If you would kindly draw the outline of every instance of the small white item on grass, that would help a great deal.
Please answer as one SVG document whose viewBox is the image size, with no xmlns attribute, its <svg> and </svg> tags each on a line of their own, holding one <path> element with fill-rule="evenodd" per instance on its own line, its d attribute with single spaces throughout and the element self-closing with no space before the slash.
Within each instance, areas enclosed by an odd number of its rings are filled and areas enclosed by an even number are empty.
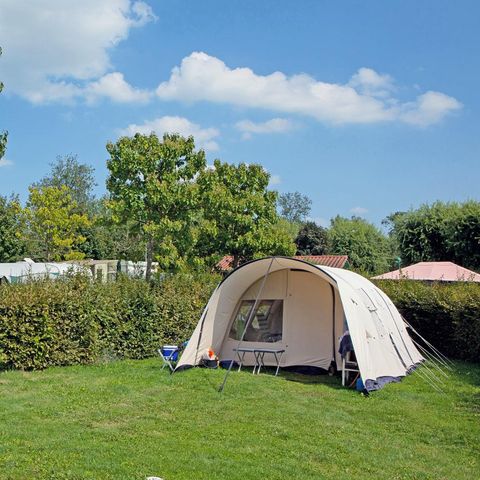
<svg viewBox="0 0 480 480">
<path fill-rule="evenodd" d="M 162 478 L 154 476 L 149 476 L 151 477 L 147 477 L 146 480 L 163 480 Z"/>
</svg>

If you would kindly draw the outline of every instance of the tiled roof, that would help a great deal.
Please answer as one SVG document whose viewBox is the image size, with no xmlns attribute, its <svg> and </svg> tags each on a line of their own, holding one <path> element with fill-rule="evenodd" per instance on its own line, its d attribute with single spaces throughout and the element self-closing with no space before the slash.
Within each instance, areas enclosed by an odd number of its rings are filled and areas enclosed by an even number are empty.
<svg viewBox="0 0 480 480">
<path fill-rule="evenodd" d="M 340 268 L 344 268 L 348 260 L 348 255 L 312 255 L 310 256 L 294 256 L 293 258 L 301 260 L 317 265 Z M 232 269 L 233 256 L 225 256 L 217 263 L 216 268 L 221 271 L 228 271 Z"/>
<path fill-rule="evenodd" d="M 373 279 L 391 279 L 396 280 L 404 278 L 412 280 L 429 281 L 442 281 L 446 282 L 463 281 L 480 282 L 480 274 L 450 262 L 419 262 L 419 263 L 397 270 L 373 277 Z"/>
</svg>

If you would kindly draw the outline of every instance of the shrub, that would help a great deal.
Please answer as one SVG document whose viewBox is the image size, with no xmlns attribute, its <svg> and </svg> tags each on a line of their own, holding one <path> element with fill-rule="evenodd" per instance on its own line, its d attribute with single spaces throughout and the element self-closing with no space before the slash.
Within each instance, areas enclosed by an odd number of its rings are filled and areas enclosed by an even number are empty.
<svg viewBox="0 0 480 480">
<path fill-rule="evenodd" d="M 77 276 L 60 281 L 40 281 L 23 284 L 0 286 L 0 364 L 2 368 L 41 369 L 49 366 L 90 363 L 97 361 L 103 357 L 126 358 L 142 358 L 155 355 L 157 349 L 162 343 L 178 342 L 189 338 L 205 304 L 219 279 L 212 275 L 195 276 L 175 275 L 153 285 L 139 279 L 121 278 L 115 283 L 102 284 Z"/>
<path fill-rule="evenodd" d="M 391 281 L 384 280 L 375 282 L 392 300 L 405 318 L 417 331 L 443 353 L 454 358 L 476 361 L 480 361 L 480 284 L 459 282 L 450 284 L 444 283 L 427 283 L 409 280 Z M 412 334 L 413 339 L 418 340 L 416 336 Z"/>
</svg>

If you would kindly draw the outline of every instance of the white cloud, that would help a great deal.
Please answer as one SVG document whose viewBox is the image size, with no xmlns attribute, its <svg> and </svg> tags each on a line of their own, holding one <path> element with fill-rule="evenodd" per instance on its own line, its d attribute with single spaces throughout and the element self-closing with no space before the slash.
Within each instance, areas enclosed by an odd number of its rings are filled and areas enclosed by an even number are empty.
<svg viewBox="0 0 480 480">
<path fill-rule="evenodd" d="M 351 213 L 358 216 L 362 216 L 367 213 L 368 213 L 368 209 L 365 208 L 360 206 L 356 206 L 350 210 Z"/>
<path fill-rule="evenodd" d="M 320 121 L 333 124 L 364 123 L 399 121 L 420 125 L 438 122 L 449 113 L 460 108 L 461 104 L 453 98 L 438 92 L 429 92 L 420 96 L 414 102 L 402 103 L 392 96 L 393 90 L 393 81 L 390 76 L 378 74 L 373 69 L 362 68 L 345 84 L 338 84 L 319 81 L 305 74 L 287 76 L 281 72 L 275 72 L 269 75 L 258 75 L 249 68 L 230 68 L 221 60 L 202 52 L 194 52 L 182 60 L 181 65 L 173 69 L 169 80 L 160 84 L 157 89 L 157 95 L 161 100 L 208 101 L 310 116 Z M 424 96 L 437 95 L 435 113 L 424 105 L 425 101 Z M 420 115 L 422 122 L 415 118 L 415 114 Z M 438 101 L 440 97 L 446 100 L 442 102 Z"/>
<path fill-rule="evenodd" d="M 349 85 L 355 88 L 363 94 L 370 96 L 383 98 L 388 97 L 390 93 L 394 90 L 394 83 L 392 77 L 386 74 L 379 74 L 372 69 L 363 67 L 358 70 L 357 73 L 353 75 L 349 83 Z"/>
<path fill-rule="evenodd" d="M 263 122 L 256 123 L 249 120 L 245 120 L 237 122 L 235 126 L 237 129 L 243 133 L 242 137 L 246 139 L 251 138 L 252 134 L 260 134 L 283 133 L 287 132 L 293 129 L 294 127 L 293 123 L 290 120 L 281 118 L 273 118 L 273 119 Z"/>
<path fill-rule="evenodd" d="M 13 162 L 10 160 L 5 158 L 1 158 L 3 159 L 0 159 L 0 168 L 3 167 L 5 167 L 13 165 Z"/>
<path fill-rule="evenodd" d="M 269 186 L 274 186 L 278 185 L 282 183 L 281 177 L 278 175 L 271 175 L 269 182 Z"/>
<path fill-rule="evenodd" d="M 97 81 L 88 83 L 84 92 L 86 98 L 89 103 L 92 103 L 101 98 L 109 98 L 113 101 L 119 103 L 147 103 L 151 97 L 151 93 L 145 90 L 135 89 L 125 81 L 123 74 L 118 72 L 114 72 L 103 76 Z"/>
<path fill-rule="evenodd" d="M 121 0 L 61 0 L 3 0 L 0 12 L 0 30 L 2 34 L 3 55 L 0 61 L 5 91 L 17 94 L 34 103 L 68 102 L 77 97 L 105 94 L 105 85 L 117 81 L 117 91 L 107 96 L 116 101 L 144 101 L 144 96 L 128 85 L 118 73 L 111 74 L 110 50 L 127 37 L 132 28 L 142 26 L 156 18 L 149 5 L 141 1 Z"/>
<path fill-rule="evenodd" d="M 446 112 L 458 110 L 462 108 L 462 104 L 455 99 L 439 92 L 429 91 L 417 98 L 415 102 L 408 103 L 403 106 L 403 111 L 400 118 L 405 122 L 411 124 L 424 127 L 438 122 L 442 120 Z"/>
<path fill-rule="evenodd" d="M 202 128 L 198 125 L 183 117 L 173 116 L 165 116 L 153 120 L 147 121 L 140 125 L 136 124 L 131 124 L 126 128 L 120 131 L 120 135 L 132 136 L 136 133 L 145 134 L 156 133 L 160 138 L 165 133 L 177 133 L 183 136 L 193 136 L 197 145 L 198 146 L 208 151 L 216 151 L 220 148 L 215 140 L 221 133 L 215 128 Z"/>
</svg>

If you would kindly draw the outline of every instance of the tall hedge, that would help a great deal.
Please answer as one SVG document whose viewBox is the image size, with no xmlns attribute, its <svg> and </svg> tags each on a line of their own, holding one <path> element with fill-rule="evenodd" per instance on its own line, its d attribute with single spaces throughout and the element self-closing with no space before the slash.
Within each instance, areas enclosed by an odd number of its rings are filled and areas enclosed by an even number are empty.
<svg viewBox="0 0 480 480">
<path fill-rule="evenodd" d="M 480 362 L 480 284 L 459 282 L 453 283 L 427 283 L 410 280 L 391 281 L 386 280 L 375 282 L 389 296 L 406 319 L 418 332 L 442 352 L 450 357 Z M 412 335 L 414 339 L 419 340 L 416 336 Z"/>
<path fill-rule="evenodd" d="M 123 278 L 114 283 L 104 284 L 90 281 L 80 276 L 61 281 L 46 281 L 15 285 L 0 285 L 0 368 L 39 369 L 54 365 L 64 365 L 95 362 L 105 358 L 142 358 L 155 355 L 157 347 L 166 343 L 183 341 L 191 335 L 202 310 L 219 278 L 212 275 L 198 276 L 176 275 L 151 285 L 143 281 Z M 450 357 L 480 361 L 480 284 L 428 284 L 407 280 L 376 282 L 392 299 L 409 323 L 438 348 Z"/>
<path fill-rule="evenodd" d="M 140 358 L 155 355 L 158 347 L 164 343 L 179 342 L 189 338 L 214 287 L 219 279 L 213 275 L 197 276 L 177 275 L 152 285 L 140 280 L 123 278 L 114 283 L 100 284 L 79 276 L 60 281 L 44 281 L 13 285 L 0 285 L 0 368 L 39 369 L 54 365 L 64 365 L 95 362 L 103 358 Z"/>
</svg>

